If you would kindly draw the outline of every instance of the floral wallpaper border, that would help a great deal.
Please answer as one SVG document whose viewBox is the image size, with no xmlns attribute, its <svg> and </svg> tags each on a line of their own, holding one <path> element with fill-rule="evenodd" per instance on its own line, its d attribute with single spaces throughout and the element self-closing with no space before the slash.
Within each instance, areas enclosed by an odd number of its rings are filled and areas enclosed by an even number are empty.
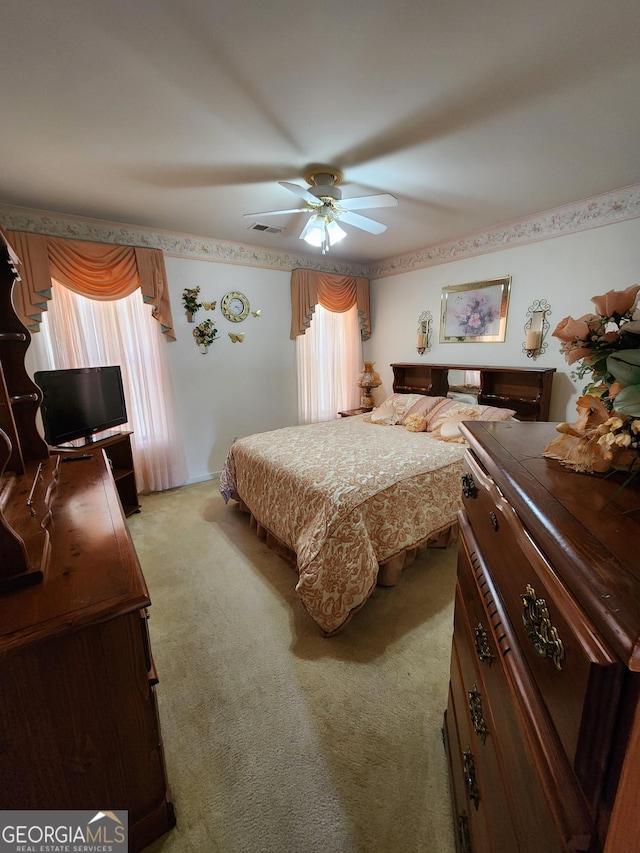
<svg viewBox="0 0 640 853">
<path fill-rule="evenodd" d="M 385 277 L 440 264 L 566 235 L 626 220 L 640 217 L 640 185 L 635 185 L 587 199 L 513 222 L 487 229 L 456 240 L 429 247 L 371 265 L 369 269 L 369 277 L 373 279 Z"/>
<path fill-rule="evenodd" d="M 19 230 L 73 239 L 157 248 L 172 256 L 246 266 L 289 271 L 297 267 L 378 279 L 512 247 L 540 241 L 626 220 L 640 217 L 640 184 L 600 195 L 447 242 L 428 247 L 366 266 L 327 258 L 319 259 L 303 254 L 280 252 L 246 244 L 185 235 L 79 217 L 0 204 L 0 225 L 9 230 Z"/>
<path fill-rule="evenodd" d="M 271 250 L 251 245 L 169 232 L 70 215 L 0 204 L 0 225 L 7 230 L 17 230 L 63 238 L 161 249 L 166 255 L 221 263 L 288 271 L 298 267 L 340 274 L 367 277 L 367 267 L 360 264 L 337 260 L 315 258 L 308 255 Z"/>
</svg>

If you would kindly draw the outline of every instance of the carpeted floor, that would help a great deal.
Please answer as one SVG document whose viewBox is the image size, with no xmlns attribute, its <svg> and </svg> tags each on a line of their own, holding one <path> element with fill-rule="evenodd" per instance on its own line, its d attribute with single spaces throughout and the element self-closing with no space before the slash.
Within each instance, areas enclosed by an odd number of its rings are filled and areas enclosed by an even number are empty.
<svg viewBox="0 0 640 853">
<path fill-rule="evenodd" d="M 296 574 L 249 531 L 248 517 L 220 498 L 216 480 L 142 498 L 142 512 L 128 520 L 152 599 L 150 629 L 154 658 L 159 674 L 158 697 L 168 775 L 177 815 L 177 827 L 148 848 L 148 853 L 440 853 L 454 853 L 445 753 L 441 737 L 442 715 L 446 706 L 455 572 L 455 549 L 429 552 L 406 570 L 395 588 L 379 588 L 343 632 L 332 638 L 323 638 L 295 594 Z"/>
</svg>

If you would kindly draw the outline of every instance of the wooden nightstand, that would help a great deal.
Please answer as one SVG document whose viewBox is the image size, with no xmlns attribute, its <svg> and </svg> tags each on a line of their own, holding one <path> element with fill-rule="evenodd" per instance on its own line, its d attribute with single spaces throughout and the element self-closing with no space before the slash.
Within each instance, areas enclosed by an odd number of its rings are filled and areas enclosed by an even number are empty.
<svg viewBox="0 0 640 853">
<path fill-rule="evenodd" d="M 349 410 L 341 411 L 338 413 L 340 417 L 348 417 L 355 416 L 367 413 L 372 411 L 372 408 L 366 408 L 361 407 L 352 409 Z"/>
</svg>

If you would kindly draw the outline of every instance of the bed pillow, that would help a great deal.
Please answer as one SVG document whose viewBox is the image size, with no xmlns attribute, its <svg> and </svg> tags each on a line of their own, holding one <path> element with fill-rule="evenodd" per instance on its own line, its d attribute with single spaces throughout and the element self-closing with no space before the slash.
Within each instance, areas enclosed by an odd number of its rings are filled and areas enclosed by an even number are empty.
<svg viewBox="0 0 640 853">
<path fill-rule="evenodd" d="M 405 429 L 411 432 L 422 432 L 426 430 L 427 422 L 427 418 L 422 414 L 414 413 L 408 415 L 405 419 Z"/>
<path fill-rule="evenodd" d="M 431 432 L 431 435 L 438 440 L 457 443 L 466 444 L 466 442 L 460 431 L 459 426 L 462 421 L 471 419 L 466 413 L 453 415 L 444 419 L 437 430 Z"/>
<path fill-rule="evenodd" d="M 406 425 L 407 418 L 411 415 L 421 415 L 428 419 L 430 412 L 442 402 L 447 400 L 443 397 L 434 397 L 418 394 L 407 394 L 393 393 L 378 407 L 374 408 L 370 414 L 364 419 L 376 423 L 383 423 L 389 425 Z"/>
<path fill-rule="evenodd" d="M 477 394 L 467 393 L 469 392 L 453 391 L 450 390 L 447 394 L 447 398 L 451 399 L 455 401 L 462 402 L 472 405 L 477 405 Z"/>
<path fill-rule="evenodd" d="M 385 399 L 383 403 L 376 407 L 374 407 L 374 412 L 376 408 L 381 408 L 389 406 L 393 406 L 399 394 L 393 393 Z"/>
<path fill-rule="evenodd" d="M 458 424 L 464 420 L 507 421 L 515 415 L 515 410 L 505 409 L 482 405 L 474 405 L 450 400 L 446 400 L 432 412 L 427 424 L 427 431 L 432 433 L 434 437 L 449 440 L 455 439 L 456 433 L 463 440 L 459 433 Z M 443 428 L 444 423 L 448 425 Z"/>
<path fill-rule="evenodd" d="M 446 398 L 440 398 L 438 403 L 430 412 L 427 419 L 427 431 L 431 431 L 438 428 L 441 423 L 448 417 L 458 413 L 464 405 L 465 410 L 471 411 L 474 404 L 464 404 L 445 397 Z M 434 426 L 431 426 L 432 422 Z"/>
<path fill-rule="evenodd" d="M 365 416 L 364 420 L 377 424 L 388 425 L 394 425 L 396 421 L 395 420 L 396 414 L 394 406 L 386 403 L 378 407 L 374 408 L 369 414 Z"/>
</svg>

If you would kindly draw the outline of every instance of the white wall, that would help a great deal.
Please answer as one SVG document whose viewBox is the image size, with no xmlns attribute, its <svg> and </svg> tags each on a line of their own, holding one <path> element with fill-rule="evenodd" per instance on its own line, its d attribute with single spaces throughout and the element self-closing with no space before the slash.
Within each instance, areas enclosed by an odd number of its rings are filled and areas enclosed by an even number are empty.
<svg viewBox="0 0 640 853">
<path fill-rule="evenodd" d="M 571 370 L 559 352 L 560 342 L 550 335 L 560 320 L 569 315 L 576 318 L 594 310 L 591 297 L 640 282 L 640 218 L 526 245 L 373 281 L 371 286 L 372 336 L 365 346 L 364 357 L 374 360 L 384 385 L 375 392 L 376 402 L 381 402 L 392 390 L 392 372 L 389 365 L 394 362 L 555 367 L 550 417 L 552 421 L 574 420 L 576 399 L 585 383 L 571 379 Z M 511 293 L 505 343 L 438 343 L 441 287 L 500 277 L 512 275 Z M 534 361 L 522 352 L 527 308 L 537 299 L 546 299 L 551 308 L 547 351 Z M 431 351 L 420 356 L 414 347 L 419 314 L 428 309 L 434 317 Z"/>
<path fill-rule="evenodd" d="M 234 438 L 297 423 L 295 359 L 295 342 L 290 340 L 290 273 L 165 256 L 176 340 L 166 345 L 176 395 L 179 417 L 185 445 L 189 482 L 206 479 L 220 471 L 227 451 Z M 182 301 L 183 289 L 201 286 L 200 301 L 218 301 L 213 313 L 202 309 L 194 316 L 197 324 L 208 317 L 216 321 L 220 339 L 213 343 L 206 355 L 201 354 L 192 334 L 194 325 L 187 322 Z M 248 297 L 252 310 L 262 309 L 259 319 L 252 316 L 237 324 L 226 320 L 219 309 L 222 296 L 230 290 L 240 291 Z M 227 334 L 231 332 L 245 331 L 244 343 L 233 343 Z"/>
<path fill-rule="evenodd" d="M 384 385 L 373 393 L 379 403 L 392 391 L 391 362 L 470 364 L 556 367 L 550 420 L 574 420 L 575 401 L 583 383 L 572 381 L 569 369 L 559 352 L 559 342 L 549 334 L 561 319 L 570 314 L 576 318 L 593 310 L 591 297 L 613 289 L 621 289 L 640 281 L 640 218 L 373 281 L 371 288 L 372 337 L 364 346 L 364 357 L 375 361 Z M 290 341 L 290 272 L 165 256 L 176 339 L 165 346 L 173 379 L 188 468 L 188 482 L 207 479 L 219 472 L 233 438 L 298 423 L 294 341 Z M 499 344 L 438 344 L 441 287 L 512 275 L 512 286 L 505 343 Z M 195 319 L 215 318 L 221 336 L 205 355 L 200 354 L 183 310 L 182 291 L 200 285 L 202 300 L 219 302 L 214 312 L 199 311 Z M 537 299 L 547 299 L 551 307 L 547 352 L 533 363 L 522 351 L 527 308 Z M 228 290 L 239 290 L 247 296 L 253 310 L 261 308 L 261 316 L 234 325 L 221 316 L 220 299 Z M 432 350 L 421 357 L 414 347 L 419 314 L 428 309 L 434 317 Z M 244 343 L 232 344 L 228 331 L 245 331 Z"/>
</svg>

